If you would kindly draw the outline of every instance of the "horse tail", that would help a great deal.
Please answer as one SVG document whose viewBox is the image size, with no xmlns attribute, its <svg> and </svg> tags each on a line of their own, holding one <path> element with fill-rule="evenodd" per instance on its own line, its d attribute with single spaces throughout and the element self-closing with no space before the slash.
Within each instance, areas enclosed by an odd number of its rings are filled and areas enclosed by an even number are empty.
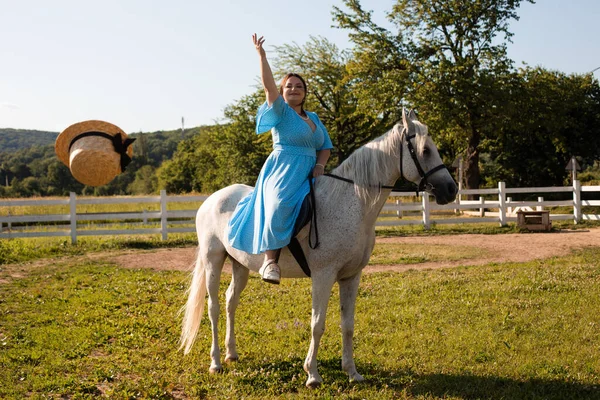
<svg viewBox="0 0 600 400">
<path fill-rule="evenodd" d="M 189 293 L 187 303 L 180 311 L 184 314 L 181 333 L 179 350 L 184 349 L 184 354 L 188 354 L 195 341 L 203 315 L 206 293 L 206 276 L 205 269 L 200 256 L 200 247 L 199 245 L 195 263 L 195 267 L 192 274 L 192 281 L 188 293 Z"/>
</svg>

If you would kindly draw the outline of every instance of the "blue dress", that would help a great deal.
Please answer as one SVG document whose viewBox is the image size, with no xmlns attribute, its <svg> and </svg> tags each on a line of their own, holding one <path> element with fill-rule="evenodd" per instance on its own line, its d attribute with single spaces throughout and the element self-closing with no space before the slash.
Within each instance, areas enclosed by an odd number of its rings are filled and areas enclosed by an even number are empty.
<svg viewBox="0 0 600 400">
<path fill-rule="evenodd" d="M 253 191 L 239 202 L 228 224 L 228 239 L 231 247 L 253 254 L 259 254 L 267 250 L 275 250 L 286 246 L 290 242 L 294 224 L 299 213 L 302 201 L 309 192 L 308 176 L 316 164 L 316 151 L 333 148 L 327 131 L 315 113 L 305 112 L 316 126 L 316 132 L 279 96 L 270 108 L 266 102 L 259 108 L 256 118 L 256 133 L 261 134 L 271 129 L 273 141 L 273 149 L 262 168 Z"/>
</svg>

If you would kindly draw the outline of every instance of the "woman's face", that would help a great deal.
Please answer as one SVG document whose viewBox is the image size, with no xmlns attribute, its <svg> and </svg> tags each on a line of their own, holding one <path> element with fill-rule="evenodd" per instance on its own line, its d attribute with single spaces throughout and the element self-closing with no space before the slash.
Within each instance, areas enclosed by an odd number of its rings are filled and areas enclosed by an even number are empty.
<svg viewBox="0 0 600 400">
<path fill-rule="evenodd" d="M 301 105 L 306 95 L 305 88 L 301 80 L 295 76 L 291 76 L 286 82 L 283 88 L 283 95 L 284 101 L 293 107 Z"/>
</svg>

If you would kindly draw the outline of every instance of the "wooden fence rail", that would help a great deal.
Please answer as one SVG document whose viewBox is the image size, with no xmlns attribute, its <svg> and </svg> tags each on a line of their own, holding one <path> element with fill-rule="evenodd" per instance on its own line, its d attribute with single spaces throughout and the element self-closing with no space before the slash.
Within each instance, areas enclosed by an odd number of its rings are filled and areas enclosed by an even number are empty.
<svg viewBox="0 0 600 400">
<path fill-rule="evenodd" d="M 77 199 L 73 192 L 68 199 L 25 199 L 0 201 L 0 238 L 38 237 L 51 236 L 71 236 L 71 243 L 76 243 L 79 236 L 102 235 L 160 234 L 163 241 L 167 239 L 169 233 L 195 232 L 195 226 L 174 226 L 172 225 L 193 224 L 197 210 L 168 209 L 168 204 L 184 202 L 203 202 L 208 196 L 168 196 L 164 190 L 157 196 L 133 197 L 106 197 Z M 422 225 L 428 230 L 432 224 L 481 223 L 498 223 L 503 226 L 517 220 L 516 211 L 526 209 L 534 209 L 539 211 L 549 207 L 567 207 L 572 209 L 572 213 L 550 215 L 551 219 L 560 220 L 572 220 L 576 223 L 586 220 L 600 220 L 600 213 L 582 214 L 582 206 L 600 207 L 600 200 L 586 200 L 582 200 L 582 192 L 597 192 L 600 199 L 600 186 L 581 186 L 580 181 L 574 181 L 572 186 L 556 187 L 506 188 L 505 183 L 500 181 L 498 188 L 484 189 L 460 190 L 455 202 L 441 206 L 436 204 L 433 197 L 424 192 L 420 193 L 421 201 L 402 201 L 403 196 L 414 198 L 414 194 L 393 191 L 390 195 L 391 200 L 384 206 L 381 218 L 377 221 L 378 226 Z M 97 204 L 107 205 L 116 204 L 159 204 L 159 211 L 91 213 L 77 213 L 77 205 L 95 205 Z M 68 205 L 70 214 L 16 215 L 10 209 L 20 206 L 41 206 Z M 509 194 L 521 194 L 558 193 L 572 193 L 572 200 L 545 200 L 540 196 L 537 201 L 513 201 Z M 152 223 L 160 227 L 154 228 L 98 229 L 110 221 L 129 221 L 128 224 L 147 226 Z M 13 224 L 21 225 L 30 223 L 36 225 L 36 229 L 17 229 Z M 83 221 L 93 221 L 95 229 L 84 229 Z M 40 230 L 40 225 L 52 223 L 55 230 Z M 463 196 L 478 196 L 479 200 L 463 200 Z M 389 213 L 395 214 L 393 218 L 389 218 Z M 418 212 L 418 218 L 413 217 Z"/>
</svg>

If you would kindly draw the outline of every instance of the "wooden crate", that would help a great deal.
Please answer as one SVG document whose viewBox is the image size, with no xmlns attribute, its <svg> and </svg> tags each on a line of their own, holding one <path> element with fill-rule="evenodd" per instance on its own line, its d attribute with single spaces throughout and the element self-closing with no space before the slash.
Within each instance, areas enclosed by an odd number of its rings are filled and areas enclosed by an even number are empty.
<svg viewBox="0 0 600 400">
<path fill-rule="evenodd" d="M 517 223 L 518 227 L 523 228 L 530 230 L 543 230 L 547 231 L 551 230 L 551 223 L 549 211 L 517 211 Z"/>
</svg>

